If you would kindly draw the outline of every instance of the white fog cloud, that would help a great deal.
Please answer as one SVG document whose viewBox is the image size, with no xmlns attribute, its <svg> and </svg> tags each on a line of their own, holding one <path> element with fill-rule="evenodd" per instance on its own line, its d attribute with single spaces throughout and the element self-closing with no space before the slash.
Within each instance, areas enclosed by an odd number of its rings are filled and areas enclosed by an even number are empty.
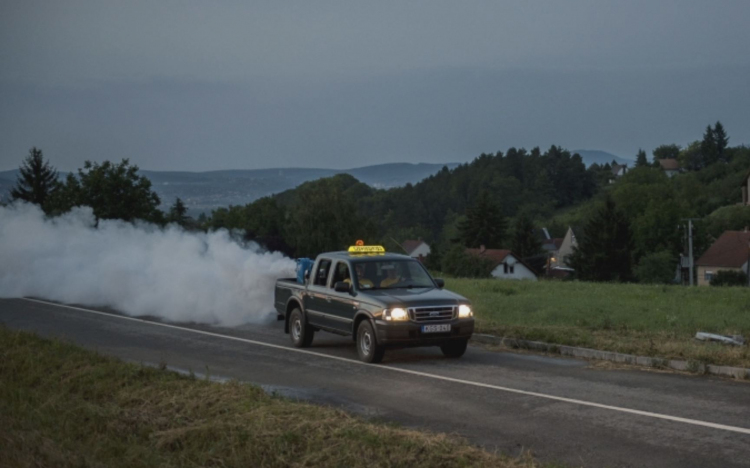
<svg viewBox="0 0 750 468">
<path fill-rule="evenodd" d="M 19 204 L 0 208 L 0 298 L 34 296 L 62 302 L 111 307 L 129 315 L 151 315 L 173 321 L 188 321 L 229 326 L 268 320 L 273 317 L 273 288 L 276 277 L 293 276 L 295 263 L 279 253 L 264 252 L 255 244 L 241 246 L 225 231 L 209 233 L 189 233 L 176 226 L 161 229 L 151 224 L 134 225 L 120 221 L 101 220 L 97 228 L 91 208 L 83 207 L 57 218 L 49 219 L 35 205 Z"/>
</svg>

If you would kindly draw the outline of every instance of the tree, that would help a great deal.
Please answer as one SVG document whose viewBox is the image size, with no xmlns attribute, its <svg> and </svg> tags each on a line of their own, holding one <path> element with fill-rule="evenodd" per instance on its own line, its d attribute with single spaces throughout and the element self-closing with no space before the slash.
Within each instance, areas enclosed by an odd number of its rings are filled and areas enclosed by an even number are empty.
<svg viewBox="0 0 750 468">
<path fill-rule="evenodd" d="M 615 205 L 611 198 L 607 198 L 604 205 L 591 217 L 584 227 L 583 231 L 578 237 L 578 245 L 568 260 L 569 265 L 575 270 L 578 278 L 583 280 L 598 281 L 630 281 L 632 277 L 632 258 L 633 244 L 629 221 L 625 216 Z"/>
<path fill-rule="evenodd" d="M 58 173 L 43 157 L 42 150 L 32 147 L 19 170 L 19 175 L 15 186 L 11 191 L 11 200 L 23 200 L 40 206 L 46 210 L 49 197 L 59 188 Z"/>
<path fill-rule="evenodd" d="M 425 262 L 425 266 L 431 270 L 436 271 L 442 271 L 442 260 L 443 262 L 442 248 L 438 242 L 434 242 L 430 247 L 430 254 L 426 257 Z"/>
<path fill-rule="evenodd" d="M 725 150 L 727 149 L 728 143 L 729 138 L 723 126 L 720 121 L 717 121 L 714 127 L 713 133 L 715 142 L 718 160 L 724 162 L 729 162 L 728 155 Z"/>
<path fill-rule="evenodd" d="M 138 166 L 130 165 L 128 159 L 123 159 L 118 165 L 107 161 L 100 164 L 86 161 L 83 168 L 79 169 L 77 177 L 69 173 L 65 183 L 50 201 L 52 210 L 57 213 L 68 211 L 75 206 L 90 206 L 98 219 L 121 219 L 129 222 L 138 219 L 159 223 L 163 222 L 164 215 L 158 208 L 160 200 L 157 194 L 151 190 L 151 183 L 148 178 L 138 175 Z"/>
<path fill-rule="evenodd" d="M 168 217 L 168 221 L 176 223 L 184 227 L 189 219 L 187 215 L 187 209 L 181 199 L 177 197 L 174 204 L 170 208 Z"/>
<path fill-rule="evenodd" d="M 648 165 L 648 163 L 647 156 L 645 151 L 641 149 L 639 149 L 637 154 L 636 161 L 636 167 L 644 167 Z"/>
<path fill-rule="evenodd" d="M 467 210 L 466 219 L 462 221 L 459 226 L 460 238 L 464 246 L 473 248 L 477 248 L 483 245 L 489 248 L 497 248 L 501 247 L 507 225 L 507 223 L 498 206 L 491 200 L 487 191 L 482 191 L 479 196 L 475 204 Z"/>
<path fill-rule="evenodd" d="M 340 250 L 352 245 L 358 239 L 371 239 L 375 230 L 368 218 L 359 214 L 355 201 L 357 197 L 348 195 L 347 189 L 352 187 L 351 180 L 357 181 L 346 173 L 332 177 L 306 183 L 296 189 L 296 197 L 299 201 L 290 206 L 286 232 L 288 233 L 287 240 L 295 250 L 297 257 L 313 257 L 322 252 Z"/>
<path fill-rule="evenodd" d="M 515 219 L 512 231 L 510 244 L 513 252 L 522 259 L 536 255 L 541 251 L 541 242 L 535 234 L 535 228 L 530 218 L 523 213 Z"/>
<path fill-rule="evenodd" d="M 288 255 L 292 254 L 293 250 L 285 238 L 286 232 L 287 209 L 279 204 L 274 198 L 268 197 L 264 197 L 244 207 L 244 225 L 240 228 L 245 229 L 247 238 L 258 243 L 267 249 L 273 251 L 279 251 Z"/>
<path fill-rule="evenodd" d="M 702 162 L 701 168 L 712 164 L 718 160 L 718 147 L 714 131 L 710 125 L 707 127 L 702 140 L 700 148 L 701 148 Z"/>
<path fill-rule="evenodd" d="M 673 282 L 676 273 L 677 257 L 672 253 L 668 251 L 660 251 L 644 256 L 640 261 L 634 270 L 636 279 L 642 283 L 646 283 L 667 284 Z"/>
<path fill-rule="evenodd" d="M 659 159 L 677 159 L 680 153 L 681 149 L 680 145 L 672 144 L 667 145 L 660 145 L 652 151 L 654 163 L 658 164 Z"/>
<path fill-rule="evenodd" d="M 699 141 L 694 141 L 685 148 L 680 151 L 678 158 L 681 166 L 689 170 L 697 171 L 705 167 L 705 160 L 703 156 L 703 150 L 702 148 L 703 144 Z"/>
<path fill-rule="evenodd" d="M 445 254 L 442 261 L 442 271 L 456 277 L 483 278 L 490 277 L 493 267 L 492 261 L 490 259 L 467 253 L 465 248 L 460 245 L 453 245 Z"/>
</svg>

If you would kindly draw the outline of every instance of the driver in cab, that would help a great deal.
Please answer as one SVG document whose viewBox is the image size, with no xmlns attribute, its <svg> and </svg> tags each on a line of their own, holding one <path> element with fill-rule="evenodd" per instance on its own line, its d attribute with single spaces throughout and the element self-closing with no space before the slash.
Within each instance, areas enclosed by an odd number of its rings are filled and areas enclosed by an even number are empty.
<svg viewBox="0 0 750 468">
<path fill-rule="evenodd" d="M 357 275 L 358 283 L 359 287 L 365 289 L 373 288 L 374 284 L 371 280 L 365 277 L 365 264 L 355 264 L 355 270 Z M 351 284 L 351 278 L 348 278 L 343 281 Z"/>
<path fill-rule="evenodd" d="M 400 276 L 396 270 L 396 266 L 392 264 L 390 266 L 386 271 L 386 278 L 382 280 L 380 284 L 380 288 L 386 288 L 401 281 Z M 382 269 L 386 269 L 385 267 Z"/>
</svg>

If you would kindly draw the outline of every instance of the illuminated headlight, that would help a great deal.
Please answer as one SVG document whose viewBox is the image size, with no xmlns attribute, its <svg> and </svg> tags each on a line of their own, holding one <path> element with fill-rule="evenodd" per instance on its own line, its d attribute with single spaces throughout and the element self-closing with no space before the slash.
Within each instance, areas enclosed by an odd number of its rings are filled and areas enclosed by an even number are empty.
<svg viewBox="0 0 750 468">
<path fill-rule="evenodd" d="M 473 316 L 473 313 L 470 306 L 463 304 L 459 306 L 458 313 L 458 317 L 461 318 L 468 318 Z"/>
<path fill-rule="evenodd" d="M 408 320 L 408 313 L 402 308 L 394 308 L 392 309 L 386 309 L 383 315 L 384 319 L 388 321 L 403 321 Z"/>
</svg>

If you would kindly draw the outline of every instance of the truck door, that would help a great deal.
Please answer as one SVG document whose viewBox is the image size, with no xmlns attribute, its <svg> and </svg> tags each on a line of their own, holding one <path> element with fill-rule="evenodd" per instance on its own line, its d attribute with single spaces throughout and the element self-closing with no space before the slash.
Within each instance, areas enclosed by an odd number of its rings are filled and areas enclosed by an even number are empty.
<svg viewBox="0 0 750 468">
<path fill-rule="evenodd" d="M 351 285 L 351 278 L 349 264 L 345 261 L 338 261 L 333 271 L 333 277 L 329 285 L 329 295 L 330 301 L 326 311 L 330 320 L 330 326 L 339 330 L 346 331 L 351 331 L 355 310 L 353 305 L 354 300 L 350 293 L 346 292 L 336 292 L 334 288 L 336 282 L 348 281 Z"/>
<path fill-rule="evenodd" d="M 328 291 L 327 287 L 332 263 L 331 259 L 320 259 L 314 267 L 309 280 L 306 293 L 304 297 L 304 305 L 308 320 L 311 324 L 325 327 L 330 326 L 325 317 L 325 313 L 328 306 Z"/>
</svg>

